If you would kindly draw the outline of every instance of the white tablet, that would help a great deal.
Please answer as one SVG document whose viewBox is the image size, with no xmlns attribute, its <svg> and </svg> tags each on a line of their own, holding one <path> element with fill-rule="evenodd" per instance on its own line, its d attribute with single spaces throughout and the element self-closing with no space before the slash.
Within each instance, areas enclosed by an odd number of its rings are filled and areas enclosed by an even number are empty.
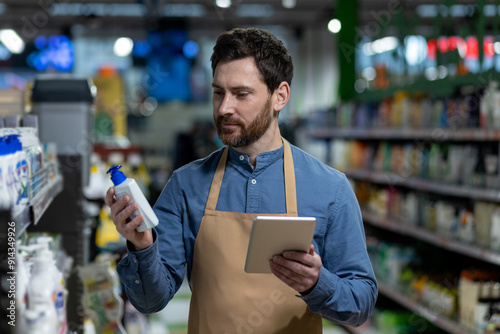
<svg viewBox="0 0 500 334">
<path fill-rule="evenodd" d="M 285 251 L 289 250 L 309 252 L 313 239 L 316 222 L 316 218 L 312 217 L 263 216 L 257 216 L 253 222 L 247 254 L 245 266 L 245 272 L 250 273 L 271 273 L 270 262 L 273 256 L 281 254 Z"/>
</svg>

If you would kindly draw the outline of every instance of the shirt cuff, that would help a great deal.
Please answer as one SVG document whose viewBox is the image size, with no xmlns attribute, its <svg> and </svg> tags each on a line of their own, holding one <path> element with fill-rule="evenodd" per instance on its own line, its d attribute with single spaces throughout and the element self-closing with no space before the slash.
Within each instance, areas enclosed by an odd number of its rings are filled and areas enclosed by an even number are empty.
<svg viewBox="0 0 500 334">
<path fill-rule="evenodd" d="M 152 266 L 157 256 L 155 256 L 158 252 L 157 233 L 154 227 L 152 231 L 153 239 L 153 244 L 147 248 L 139 251 L 135 251 L 134 245 L 127 241 L 127 251 L 129 260 L 135 271 L 138 271 L 139 262 L 142 268 L 148 268 Z"/>
<path fill-rule="evenodd" d="M 338 277 L 330 272 L 322 266 L 319 279 L 315 287 L 308 293 L 297 296 L 302 299 L 309 305 L 322 305 L 324 301 L 330 297 L 334 294 L 337 283 Z"/>
</svg>

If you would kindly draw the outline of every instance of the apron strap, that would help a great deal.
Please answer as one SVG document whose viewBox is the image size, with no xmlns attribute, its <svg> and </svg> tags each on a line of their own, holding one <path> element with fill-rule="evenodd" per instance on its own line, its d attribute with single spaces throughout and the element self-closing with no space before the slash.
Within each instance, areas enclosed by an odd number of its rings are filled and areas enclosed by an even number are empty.
<svg viewBox="0 0 500 334">
<path fill-rule="evenodd" d="M 229 148 L 230 147 L 226 146 L 219 161 L 211 186 L 205 210 L 210 210 L 215 211 L 218 199 L 221 186 L 224 173 L 227 160 L 228 152 Z"/>
<path fill-rule="evenodd" d="M 284 147 L 284 174 L 285 184 L 286 206 L 287 214 L 294 216 L 298 215 L 296 195 L 296 189 L 293 159 L 290 145 L 287 141 L 283 139 Z M 219 161 L 211 186 L 205 209 L 215 211 L 223 178 L 228 154 L 229 147 L 226 146 Z"/>
<path fill-rule="evenodd" d="M 295 174 L 294 169 L 293 158 L 290 145 L 287 141 L 283 139 L 284 145 L 284 174 L 285 184 L 286 204 L 287 214 L 294 216 L 298 216 L 297 202 L 296 195 L 296 189 Z"/>
</svg>

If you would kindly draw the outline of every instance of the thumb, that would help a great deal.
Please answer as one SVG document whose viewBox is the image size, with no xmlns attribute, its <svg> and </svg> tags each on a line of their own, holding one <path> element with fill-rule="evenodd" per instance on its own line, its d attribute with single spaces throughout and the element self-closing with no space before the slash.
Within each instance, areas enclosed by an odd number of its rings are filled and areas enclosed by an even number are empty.
<svg viewBox="0 0 500 334">
<path fill-rule="evenodd" d="M 310 249 L 309 253 L 310 255 L 314 255 L 314 250 L 315 248 L 313 244 L 312 243 Z"/>
</svg>

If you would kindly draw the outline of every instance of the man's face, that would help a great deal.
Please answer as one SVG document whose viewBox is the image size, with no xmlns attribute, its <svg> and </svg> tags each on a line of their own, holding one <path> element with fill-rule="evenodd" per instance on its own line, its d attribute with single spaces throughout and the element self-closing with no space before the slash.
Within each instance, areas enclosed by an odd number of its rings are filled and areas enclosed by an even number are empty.
<svg viewBox="0 0 500 334">
<path fill-rule="evenodd" d="M 245 147 L 255 142 L 268 131 L 273 120 L 277 115 L 273 115 L 272 108 L 272 98 L 256 67 L 252 58 L 244 58 L 244 59 L 227 62 L 220 62 L 216 68 L 213 80 L 213 96 L 212 100 L 214 121 L 219 137 L 224 144 L 234 147 Z"/>
</svg>

